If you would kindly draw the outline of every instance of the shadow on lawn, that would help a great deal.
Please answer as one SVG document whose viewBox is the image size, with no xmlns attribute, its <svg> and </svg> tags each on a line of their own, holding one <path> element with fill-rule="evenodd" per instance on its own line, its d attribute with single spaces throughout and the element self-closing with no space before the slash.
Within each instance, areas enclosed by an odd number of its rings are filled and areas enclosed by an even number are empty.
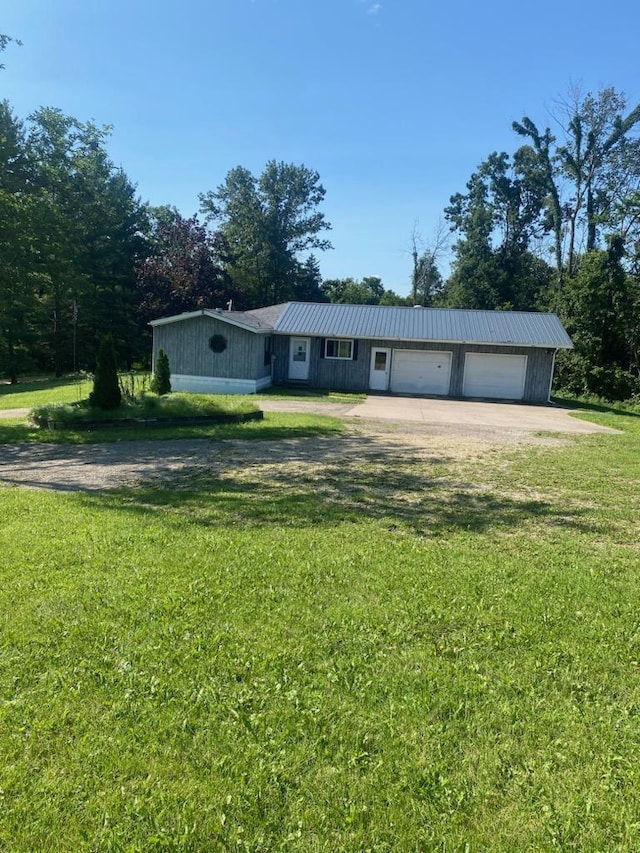
<svg viewBox="0 0 640 853">
<path fill-rule="evenodd" d="M 61 429 L 52 431 L 41 430 L 22 421 L 4 423 L 0 421 L 0 452 L 3 447 L 13 447 L 27 459 L 38 453 L 37 447 L 61 446 L 60 454 L 64 454 L 64 447 L 71 448 L 75 457 L 82 445 L 87 445 L 92 456 L 99 459 L 110 452 L 102 448 L 119 443 L 140 441 L 151 442 L 173 440 L 199 440 L 207 441 L 240 439 L 261 441 L 278 440 L 291 436 L 299 438 L 341 433 L 342 425 L 336 418 L 324 417 L 317 423 L 311 422 L 295 426 L 284 426 L 272 423 L 268 414 L 263 421 L 251 421 L 237 424 L 178 426 L 130 426 L 125 428 L 113 427 L 102 429 L 79 431 Z"/>
<path fill-rule="evenodd" d="M 186 470 L 153 485 L 104 493 L 89 500 L 115 510 L 138 514 L 163 513 L 179 522 L 215 527 L 274 525 L 288 527 L 329 526 L 368 519 L 379 521 L 391 531 L 407 530 L 417 535 L 440 535 L 457 529 L 480 533 L 489 529 L 516 528 L 524 523 L 539 522 L 586 532 L 592 529 L 580 510 L 557 506 L 549 502 L 503 496 L 457 480 L 448 460 L 417 450 L 383 447 L 363 436 L 345 435 L 338 442 L 320 438 L 309 440 L 293 439 L 253 452 L 249 458 L 236 455 L 233 448 L 215 458 L 213 465 Z"/>
<path fill-rule="evenodd" d="M 616 407 L 614 403 L 610 405 L 604 402 L 590 402 L 579 399 L 560 397 L 553 397 L 553 403 L 558 408 L 565 408 L 577 412 L 583 411 L 634 418 L 640 418 L 640 413 L 624 407 Z"/>
</svg>

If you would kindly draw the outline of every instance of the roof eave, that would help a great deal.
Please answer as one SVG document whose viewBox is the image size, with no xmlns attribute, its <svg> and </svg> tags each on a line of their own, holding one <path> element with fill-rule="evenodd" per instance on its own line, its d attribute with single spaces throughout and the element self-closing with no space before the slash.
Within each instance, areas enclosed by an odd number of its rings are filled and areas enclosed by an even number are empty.
<svg viewBox="0 0 640 853">
<path fill-rule="evenodd" d="M 273 333 L 273 328 L 265 324 L 263 327 L 259 328 L 242 322 L 235 318 L 231 318 L 221 311 L 206 309 L 201 309 L 195 312 L 188 312 L 148 322 L 152 327 L 171 324 L 177 322 L 192 319 L 200 316 L 204 316 L 220 320 L 228 324 L 256 334 Z"/>
<path fill-rule="evenodd" d="M 416 343 L 424 343 L 425 342 L 452 345 L 504 346 L 524 348 L 555 349 L 574 349 L 573 343 L 545 342 L 532 343 L 528 342 L 505 341 L 465 340 L 441 339 L 421 337 L 389 337 L 382 335 L 337 334 L 329 332 L 280 330 L 274 329 L 272 334 L 276 335 L 302 337 L 333 337 L 337 339 L 378 340 L 393 342 Z"/>
<path fill-rule="evenodd" d="M 177 315 L 173 315 L 155 320 L 149 321 L 148 325 L 153 327 L 163 325 L 167 325 L 172 323 L 190 319 L 204 315 L 206 310 L 202 309 L 194 312 L 187 312 Z"/>
</svg>

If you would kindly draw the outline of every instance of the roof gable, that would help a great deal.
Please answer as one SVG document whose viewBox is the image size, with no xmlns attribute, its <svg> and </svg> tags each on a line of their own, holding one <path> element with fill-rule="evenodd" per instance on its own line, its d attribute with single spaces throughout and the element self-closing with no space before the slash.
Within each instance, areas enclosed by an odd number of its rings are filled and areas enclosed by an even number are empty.
<svg viewBox="0 0 640 853">
<path fill-rule="evenodd" d="M 185 321 L 198 317 L 206 316 L 256 333 L 269 332 L 273 330 L 273 325 L 256 316 L 251 312 L 221 311 L 221 309 L 201 309 L 194 312 L 187 312 L 177 315 L 160 318 L 156 320 L 150 321 L 149 325 L 153 327 Z"/>
</svg>

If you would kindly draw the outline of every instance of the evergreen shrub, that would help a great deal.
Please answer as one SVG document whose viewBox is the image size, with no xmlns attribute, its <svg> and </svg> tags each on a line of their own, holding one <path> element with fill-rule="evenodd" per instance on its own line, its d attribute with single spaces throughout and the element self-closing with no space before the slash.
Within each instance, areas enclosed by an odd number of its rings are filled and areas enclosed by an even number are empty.
<svg viewBox="0 0 640 853">
<path fill-rule="evenodd" d="M 154 369 L 153 378 L 151 384 L 151 390 L 160 396 L 171 393 L 171 383 L 170 378 L 171 374 L 169 360 L 167 354 L 160 348 Z"/>
<path fill-rule="evenodd" d="M 121 403 L 121 393 L 119 385 L 117 366 L 117 359 L 113 339 L 109 336 L 104 336 L 101 341 L 98 351 L 94 379 L 93 390 L 89 396 L 89 403 L 91 407 L 103 410 L 111 410 L 119 407 Z"/>
</svg>

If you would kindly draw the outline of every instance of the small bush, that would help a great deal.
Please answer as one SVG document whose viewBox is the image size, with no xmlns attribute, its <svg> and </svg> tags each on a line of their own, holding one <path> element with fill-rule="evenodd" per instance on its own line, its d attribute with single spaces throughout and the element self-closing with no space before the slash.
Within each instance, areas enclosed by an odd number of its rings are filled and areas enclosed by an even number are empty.
<svg viewBox="0 0 640 853">
<path fill-rule="evenodd" d="M 160 349 L 158 355 L 155 366 L 153 378 L 151 384 L 151 390 L 160 396 L 171 393 L 171 383 L 170 378 L 171 374 L 168 356 L 163 349 Z"/>
<path fill-rule="evenodd" d="M 621 401 L 631 399 L 639 389 L 638 379 L 630 373 L 615 365 L 600 367 L 595 367 L 590 370 L 587 379 L 587 387 L 589 392 L 600 396 L 609 401 Z"/>
<path fill-rule="evenodd" d="M 117 362 L 114 344 L 111 336 L 105 336 L 102 340 L 98 350 L 93 389 L 89 397 L 89 403 L 91 407 L 103 410 L 109 410 L 117 408 L 121 403 L 121 393 L 118 379 Z"/>
</svg>

